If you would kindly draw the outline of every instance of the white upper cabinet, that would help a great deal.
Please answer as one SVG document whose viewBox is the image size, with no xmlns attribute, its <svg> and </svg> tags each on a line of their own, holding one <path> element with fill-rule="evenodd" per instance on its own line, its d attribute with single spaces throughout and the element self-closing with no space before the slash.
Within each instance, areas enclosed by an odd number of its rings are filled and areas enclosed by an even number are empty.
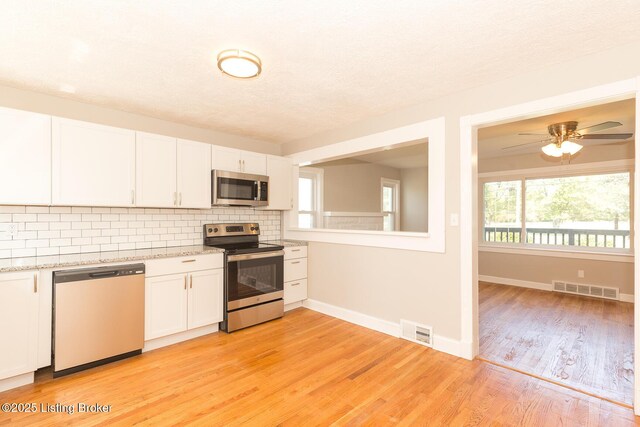
<svg viewBox="0 0 640 427">
<path fill-rule="evenodd" d="M 189 208 L 211 208 L 211 145 L 197 142 L 179 139 L 177 142 L 177 177 L 178 207 Z"/>
<path fill-rule="evenodd" d="M 57 205 L 109 206 L 133 206 L 135 202 L 135 131 L 54 117 L 52 123 L 52 204 Z"/>
<path fill-rule="evenodd" d="M 243 169 L 242 172 L 251 174 L 262 175 L 267 175 L 267 164 L 266 155 L 264 154 L 242 151 L 241 155 L 242 165 Z"/>
<path fill-rule="evenodd" d="M 176 149 L 176 138 L 140 132 L 136 132 L 136 205 L 147 207 L 176 207 L 178 200 L 176 178 L 177 174 Z"/>
<path fill-rule="evenodd" d="M 34 204 L 47 205 L 51 203 L 51 116 L 17 110 L 0 108 L 0 183 L 0 204 Z"/>
<path fill-rule="evenodd" d="M 269 203 L 266 209 L 273 210 L 289 210 L 293 208 L 293 196 L 292 189 L 293 165 L 291 159 L 277 156 L 267 155 L 267 174 L 269 177 Z"/>
<path fill-rule="evenodd" d="M 223 147 L 214 146 L 212 149 L 212 168 L 216 170 L 220 170 L 261 175 L 266 175 L 266 155 L 257 153 Z"/>
</svg>

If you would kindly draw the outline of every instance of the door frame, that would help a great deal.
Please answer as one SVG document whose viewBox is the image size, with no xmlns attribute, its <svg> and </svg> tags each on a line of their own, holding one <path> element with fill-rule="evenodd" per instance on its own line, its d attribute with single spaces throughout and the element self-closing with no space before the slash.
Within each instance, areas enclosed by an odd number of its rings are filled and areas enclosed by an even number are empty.
<svg viewBox="0 0 640 427">
<path fill-rule="evenodd" d="M 478 203 L 477 136 L 479 128 L 520 120 L 626 99 L 636 98 L 636 112 L 635 123 L 636 135 L 640 127 L 640 76 L 594 87 L 485 112 L 461 117 L 460 122 L 460 216 L 461 338 L 465 358 L 472 359 L 478 355 L 479 349 L 478 266 Z M 640 254 L 640 215 L 634 215 L 634 354 L 640 354 L 640 269 L 640 263 L 636 261 Z M 634 360 L 634 412 L 640 416 L 640 366 L 637 356 Z M 640 164 L 640 141 L 635 137 L 635 164 Z M 634 192 L 640 190 L 640 173 L 634 173 Z M 634 193 L 634 212 L 640 212 L 640 198 Z"/>
</svg>

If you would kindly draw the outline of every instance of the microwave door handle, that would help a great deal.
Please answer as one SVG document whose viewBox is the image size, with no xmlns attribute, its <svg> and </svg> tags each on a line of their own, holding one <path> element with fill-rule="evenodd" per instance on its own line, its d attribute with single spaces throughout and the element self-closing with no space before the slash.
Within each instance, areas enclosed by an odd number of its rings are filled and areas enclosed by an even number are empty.
<svg viewBox="0 0 640 427">
<path fill-rule="evenodd" d="M 259 180 L 254 182 L 254 187 L 255 191 L 254 200 L 259 200 L 261 188 L 261 183 Z"/>
</svg>

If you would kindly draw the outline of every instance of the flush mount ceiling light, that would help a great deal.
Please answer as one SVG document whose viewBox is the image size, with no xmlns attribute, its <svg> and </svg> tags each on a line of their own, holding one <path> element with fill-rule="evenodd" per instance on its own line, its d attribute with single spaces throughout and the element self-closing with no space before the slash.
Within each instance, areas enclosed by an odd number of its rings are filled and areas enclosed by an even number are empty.
<svg viewBox="0 0 640 427">
<path fill-rule="evenodd" d="M 219 53 L 217 57 L 217 63 L 218 67 L 224 74 L 241 79 L 248 79 L 256 77 L 262 72 L 262 64 L 260 59 L 255 55 L 249 52 L 238 49 L 228 49 Z"/>
</svg>

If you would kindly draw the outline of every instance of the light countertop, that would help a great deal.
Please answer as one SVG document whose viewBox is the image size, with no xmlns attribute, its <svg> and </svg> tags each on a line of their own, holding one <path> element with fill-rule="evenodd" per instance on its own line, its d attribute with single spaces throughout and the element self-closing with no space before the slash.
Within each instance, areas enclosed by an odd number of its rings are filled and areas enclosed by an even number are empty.
<svg viewBox="0 0 640 427">
<path fill-rule="evenodd" d="M 198 255 L 208 254 L 223 253 L 223 249 L 199 245 L 193 246 L 182 246 L 162 248 L 100 252 L 34 257 L 12 258 L 0 259 L 0 273 L 36 269 L 45 269 L 122 262 L 138 261 L 151 259 Z"/>
<path fill-rule="evenodd" d="M 33 257 L 9 258 L 0 259 L 0 273 L 39 269 L 49 269 L 87 265 L 91 265 L 122 262 L 141 261 L 152 259 L 209 254 L 223 253 L 223 249 L 200 245 L 193 246 L 182 246 L 162 248 L 99 252 Z M 263 243 L 278 244 L 287 247 L 306 246 L 308 242 L 289 240 L 270 240 Z"/>
</svg>

